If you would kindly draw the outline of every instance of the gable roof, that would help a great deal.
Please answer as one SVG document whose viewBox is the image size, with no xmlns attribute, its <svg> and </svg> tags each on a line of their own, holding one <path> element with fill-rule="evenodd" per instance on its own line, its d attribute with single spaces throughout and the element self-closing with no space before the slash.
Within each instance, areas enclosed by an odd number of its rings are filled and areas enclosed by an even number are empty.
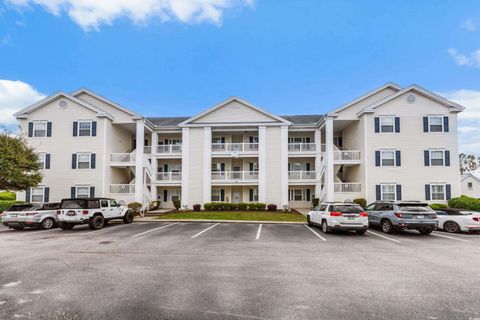
<svg viewBox="0 0 480 320">
<path fill-rule="evenodd" d="M 452 112 L 462 112 L 465 108 L 462 106 L 439 95 L 420 86 L 413 84 L 387 97 L 376 102 L 369 106 L 368 106 L 357 113 L 359 115 L 370 112 L 374 112 L 375 109 L 384 104 L 410 91 L 414 91 L 418 93 L 422 94 L 437 102 L 446 106 L 450 108 Z"/>
<path fill-rule="evenodd" d="M 274 119 L 287 125 L 291 124 L 290 122 L 278 116 L 272 114 L 258 107 L 257 107 L 250 103 L 237 97 L 232 97 L 220 103 L 207 110 L 196 115 L 180 123 L 179 126 L 185 126 L 190 124 L 196 120 L 213 112 L 225 106 L 226 105 L 235 101 L 240 103 L 258 112 Z"/>
<path fill-rule="evenodd" d="M 472 173 L 467 173 L 461 176 L 461 181 L 465 180 L 467 178 L 471 177 L 475 179 L 480 182 L 480 173 L 478 172 L 472 172 L 474 173 L 470 172 Z"/>
<path fill-rule="evenodd" d="M 62 97 L 68 100 L 70 100 L 92 111 L 96 112 L 98 117 L 106 117 L 113 120 L 113 116 L 101 110 L 96 107 L 81 100 L 64 92 L 60 91 L 49 96 L 21 110 L 15 113 L 13 117 L 20 118 L 26 117 L 30 113 L 36 110 L 53 101 L 58 98 Z"/>
</svg>

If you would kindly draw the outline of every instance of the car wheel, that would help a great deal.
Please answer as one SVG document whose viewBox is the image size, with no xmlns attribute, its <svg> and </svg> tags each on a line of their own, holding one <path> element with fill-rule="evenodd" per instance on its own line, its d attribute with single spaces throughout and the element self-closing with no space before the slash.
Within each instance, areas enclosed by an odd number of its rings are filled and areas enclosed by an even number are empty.
<svg viewBox="0 0 480 320">
<path fill-rule="evenodd" d="M 95 215 L 89 222 L 89 228 L 93 230 L 98 230 L 102 228 L 103 228 L 105 221 L 104 217 L 100 215 Z"/>
<path fill-rule="evenodd" d="M 433 229 L 420 229 L 419 232 L 423 235 L 428 235 L 432 233 L 433 231 Z"/>
<path fill-rule="evenodd" d="M 313 224 L 310 217 L 311 216 L 307 216 L 307 224 L 309 227 L 313 227 Z"/>
<path fill-rule="evenodd" d="M 444 231 L 448 232 L 449 233 L 455 233 L 459 232 L 460 228 L 458 224 L 452 221 L 448 221 L 444 223 L 443 227 Z"/>
<path fill-rule="evenodd" d="M 389 234 L 393 232 L 393 227 L 390 221 L 388 220 L 384 220 L 383 222 L 382 220 L 381 226 L 382 232 Z"/>
<path fill-rule="evenodd" d="M 321 226 L 322 232 L 326 234 L 330 232 L 330 229 L 329 228 L 326 220 L 323 220 Z"/>
<path fill-rule="evenodd" d="M 356 233 L 360 235 L 364 235 L 366 233 L 367 229 L 362 229 L 364 230 L 356 230 Z"/>
<path fill-rule="evenodd" d="M 47 218 L 43 220 L 41 224 L 41 229 L 47 230 L 51 229 L 55 226 L 55 222 L 54 219 L 50 218 Z"/>
<path fill-rule="evenodd" d="M 64 222 L 60 222 L 59 225 L 59 227 L 63 230 L 72 230 L 74 226 L 75 225 L 73 225 L 69 223 Z"/>
<path fill-rule="evenodd" d="M 125 224 L 129 224 L 133 222 L 134 218 L 133 212 L 129 211 L 124 215 L 123 220 L 123 221 Z"/>
</svg>

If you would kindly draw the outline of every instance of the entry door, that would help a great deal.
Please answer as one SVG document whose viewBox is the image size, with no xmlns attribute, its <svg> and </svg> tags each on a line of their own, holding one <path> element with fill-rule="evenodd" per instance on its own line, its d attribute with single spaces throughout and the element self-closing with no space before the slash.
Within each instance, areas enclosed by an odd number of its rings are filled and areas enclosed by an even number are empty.
<svg viewBox="0 0 480 320">
<path fill-rule="evenodd" d="M 241 201 L 241 193 L 239 192 L 233 192 L 232 197 L 232 202 L 235 203 L 240 203 Z"/>
</svg>

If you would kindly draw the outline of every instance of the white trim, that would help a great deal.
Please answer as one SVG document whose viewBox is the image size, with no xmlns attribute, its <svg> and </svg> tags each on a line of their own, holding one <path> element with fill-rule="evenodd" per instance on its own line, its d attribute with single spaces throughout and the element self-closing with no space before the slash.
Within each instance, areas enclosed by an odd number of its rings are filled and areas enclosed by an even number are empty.
<svg viewBox="0 0 480 320">
<path fill-rule="evenodd" d="M 334 138 L 333 129 L 333 118 L 327 118 L 326 123 L 326 140 L 325 138 L 326 148 L 325 152 L 326 156 L 326 178 L 325 182 L 326 192 L 326 202 L 330 202 L 334 201 L 334 153 L 333 136 Z"/>
<path fill-rule="evenodd" d="M 32 123 L 32 137 L 35 138 L 45 138 L 49 136 L 47 136 L 48 126 L 48 120 L 33 120 Z M 36 132 L 35 126 L 40 123 L 45 124 L 45 135 L 43 136 L 39 136 L 35 135 L 35 130 Z"/>
<path fill-rule="evenodd" d="M 43 186 L 31 187 L 30 190 L 30 199 L 27 200 L 27 202 L 32 203 L 41 203 L 45 202 L 45 186 L 41 185 Z M 42 189 L 42 200 L 39 202 L 33 202 L 33 189 Z"/>
<path fill-rule="evenodd" d="M 397 162 L 396 151 L 398 150 L 394 149 L 381 149 L 379 150 L 380 154 L 380 167 L 396 167 Z M 383 165 L 383 152 L 393 152 L 393 165 L 389 166 L 390 165 Z"/>
<path fill-rule="evenodd" d="M 88 193 L 86 197 L 83 198 L 89 198 L 90 196 L 91 189 L 92 185 L 75 185 L 75 198 L 78 198 L 78 188 L 88 188 Z"/>
<path fill-rule="evenodd" d="M 429 153 L 429 167 L 446 167 L 446 159 L 445 152 L 447 151 L 446 149 L 434 148 L 432 149 L 428 149 Z M 435 151 L 440 152 L 442 152 L 443 156 L 442 161 L 443 159 L 443 164 L 441 165 L 432 165 L 432 151 L 435 152 Z"/>
<path fill-rule="evenodd" d="M 288 207 L 288 188 L 289 178 L 288 165 L 289 161 L 288 154 L 288 126 L 282 126 L 280 131 L 281 137 L 281 147 L 280 151 L 281 163 L 281 204 L 284 208 Z"/>
<path fill-rule="evenodd" d="M 144 151 L 145 129 L 145 124 L 143 119 L 138 119 L 140 120 L 136 120 L 136 144 L 135 149 L 136 147 L 135 168 L 135 201 L 143 204 L 144 194 Z"/>
<path fill-rule="evenodd" d="M 379 133 L 388 134 L 395 134 L 395 120 L 396 116 L 394 115 L 380 115 L 379 118 Z M 383 131 L 382 128 L 382 119 L 386 119 L 384 118 L 393 118 L 392 129 L 392 131 L 391 132 L 387 131 Z"/>
<path fill-rule="evenodd" d="M 445 115 L 427 115 L 428 123 L 428 132 L 426 133 L 444 133 L 445 131 L 445 126 L 444 119 Z M 430 124 L 431 118 L 441 118 L 441 122 L 442 130 L 440 131 L 431 131 L 431 122 Z"/>
<path fill-rule="evenodd" d="M 211 127 L 204 127 L 203 148 L 203 203 L 207 203 L 211 201 L 211 193 L 212 161 L 211 153 L 212 143 L 212 132 Z"/>
<path fill-rule="evenodd" d="M 391 201 L 389 200 L 384 200 L 383 193 L 383 186 L 394 186 L 394 192 L 393 190 L 394 196 L 394 197 L 393 201 L 397 201 L 397 183 L 380 183 L 380 197 L 381 201 Z"/>
<path fill-rule="evenodd" d="M 91 120 L 77 120 L 77 137 L 92 137 L 93 131 L 93 121 Z M 80 123 L 89 123 L 90 125 L 89 131 L 89 135 L 80 135 Z"/>
<path fill-rule="evenodd" d="M 189 206 L 189 179 L 190 181 L 189 173 L 190 157 L 189 153 L 190 149 L 190 128 L 182 128 L 182 169 L 181 192 L 181 200 L 182 206 Z"/>
<path fill-rule="evenodd" d="M 141 118 L 143 117 L 141 116 L 135 112 L 128 109 L 96 93 L 88 89 L 84 88 L 81 88 L 69 94 L 72 96 L 76 97 L 82 93 L 85 93 L 94 97 L 104 102 L 105 103 L 110 105 L 118 109 L 127 113 L 132 116 L 135 116 Z"/>
<path fill-rule="evenodd" d="M 90 152 L 77 152 L 76 155 L 76 170 L 87 170 L 92 169 L 91 166 L 91 157 L 92 153 Z M 80 164 L 79 157 L 81 155 L 88 155 L 89 159 L 88 164 L 89 165 L 88 168 L 79 168 L 79 162 Z"/>
<path fill-rule="evenodd" d="M 47 153 L 45 152 L 38 152 L 37 154 L 39 161 L 37 162 L 41 163 L 40 158 L 42 155 L 43 157 L 43 166 L 39 169 L 42 170 L 46 170 L 46 157 Z"/>
<path fill-rule="evenodd" d="M 106 196 L 106 172 L 108 163 L 107 162 L 107 135 L 107 120 L 105 119 L 104 123 L 103 142 L 103 158 L 102 177 L 102 196 Z"/>
<path fill-rule="evenodd" d="M 447 200 L 446 189 L 446 183 L 429 183 L 430 197 L 430 201 L 445 201 Z M 443 186 L 443 199 L 433 199 L 433 186 Z"/>
<path fill-rule="evenodd" d="M 266 127 L 261 125 L 258 129 L 259 150 L 258 151 L 258 196 L 259 202 L 264 203 L 266 202 L 266 145 L 267 141 L 266 140 Z"/>
</svg>

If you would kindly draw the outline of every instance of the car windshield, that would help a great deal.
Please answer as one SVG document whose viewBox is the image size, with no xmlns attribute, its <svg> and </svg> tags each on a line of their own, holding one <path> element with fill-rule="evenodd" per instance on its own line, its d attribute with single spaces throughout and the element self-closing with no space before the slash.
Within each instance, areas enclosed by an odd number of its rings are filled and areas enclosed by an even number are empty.
<svg viewBox="0 0 480 320">
<path fill-rule="evenodd" d="M 40 204 L 32 206 L 30 209 L 27 210 L 37 211 L 42 210 L 44 210 L 44 205 Z"/>
<path fill-rule="evenodd" d="M 354 205 L 335 205 L 331 207 L 330 212 L 334 212 L 351 213 L 359 213 L 364 211 L 360 206 Z"/>
<path fill-rule="evenodd" d="M 83 209 L 85 201 L 83 200 L 77 199 L 73 199 L 75 200 L 63 200 L 61 204 L 61 208 L 64 209 Z"/>
<path fill-rule="evenodd" d="M 21 204 L 23 205 L 13 205 L 5 211 L 9 212 L 22 211 L 30 210 L 33 206 L 34 205 L 27 205 Z"/>
<path fill-rule="evenodd" d="M 433 208 L 432 210 L 427 204 L 399 204 L 398 206 L 401 211 L 412 212 L 433 212 Z"/>
</svg>

